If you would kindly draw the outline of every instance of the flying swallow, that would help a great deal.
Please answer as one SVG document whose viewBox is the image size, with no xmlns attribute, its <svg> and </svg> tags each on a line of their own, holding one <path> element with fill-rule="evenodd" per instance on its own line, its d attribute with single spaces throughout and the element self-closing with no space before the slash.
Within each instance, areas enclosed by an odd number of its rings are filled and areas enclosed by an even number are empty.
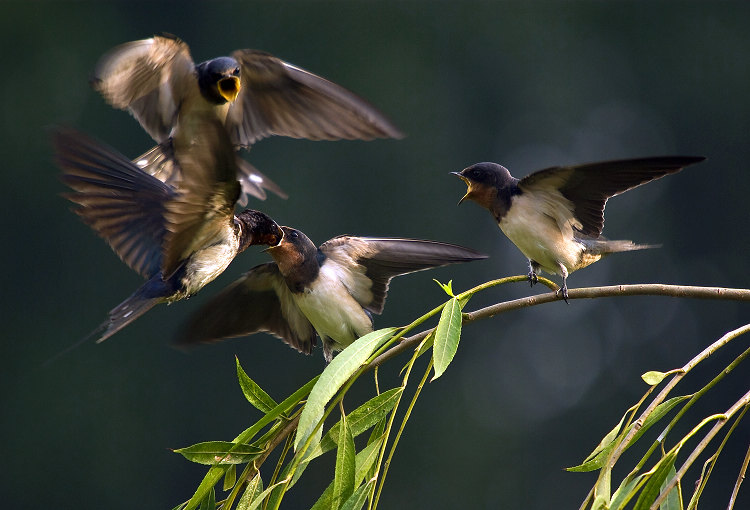
<svg viewBox="0 0 750 510">
<path fill-rule="evenodd" d="M 164 165 L 172 160 L 162 154 L 173 144 L 180 145 L 191 140 L 196 134 L 186 129 L 186 120 L 196 113 L 210 111 L 222 122 L 235 148 L 248 148 L 258 140 L 274 135 L 317 140 L 401 138 L 402 134 L 377 110 L 363 99 L 342 87 L 264 52 L 256 50 L 236 50 L 229 56 L 215 58 L 196 65 L 193 61 L 187 44 L 174 36 L 164 35 L 120 45 L 103 56 L 95 68 L 91 84 L 114 107 L 129 111 L 159 145 L 135 160 L 143 169 L 165 181 L 174 177 L 174 168 Z M 248 163 L 238 157 L 239 176 L 245 192 L 265 199 L 264 187 L 284 196 L 280 189 Z"/>
<path fill-rule="evenodd" d="M 432 241 L 395 238 L 377 238 L 346 236 L 335 237 L 318 247 L 303 233 L 293 228 L 282 227 L 284 235 L 280 243 L 267 249 L 274 262 L 256 266 L 213 298 L 193 315 L 178 337 L 178 343 L 185 345 L 243 336 L 262 331 L 270 332 L 300 352 L 310 354 L 316 343 L 316 334 L 322 338 L 325 361 L 331 361 L 335 351 L 340 351 L 357 339 L 373 330 L 373 314 L 382 314 L 390 281 L 395 276 L 450 264 L 482 259 L 486 256 L 464 247 Z"/>
<path fill-rule="evenodd" d="M 611 253 L 651 248 L 655 245 L 639 245 L 627 240 L 608 240 L 601 236 L 604 222 L 604 208 L 609 198 L 656 179 L 678 172 L 687 166 L 703 161 L 704 157 L 678 156 L 668 156 L 592 163 L 574 166 L 553 167 L 535 172 L 521 179 L 514 178 L 504 166 L 489 162 L 477 163 L 459 172 L 453 172 L 469 186 L 467 192 L 459 202 L 469 199 L 488 209 L 503 232 L 527 258 L 529 263 L 529 280 L 533 287 L 540 269 L 563 277 L 563 284 L 559 292 L 566 302 L 568 297 L 567 278 L 570 273 L 596 262 L 603 256 Z"/>
<path fill-rule="evenodd" d="M 108 319 L 91 334 L 100 334 L 98 342 L 105 340 L 159 303 L 169 303 L 191 296 L 223 272 L 236 255 L 252 245 L 276 245 L 283 235 L 278 225 L 261 211 L 245 210 L 235 216 L 234 207 L 241 190 L 236 177 L 235 156 L 223 127 L 214 119 L 207 119 L 203 124 L 191 147 L 174 155 L 183 175 L 181 187 L 175 188 L 146 173 L 118 152 L 72 130 L 59 131 L 54 138 L 57 162 L 63 170 L 62 181 L 74 190 L 64 196 L 79 206 L 74 210 L 98 235 L 104 239 L 127 265 L 148 280 L 128 298 L 110 311 Z"/>
</svg>

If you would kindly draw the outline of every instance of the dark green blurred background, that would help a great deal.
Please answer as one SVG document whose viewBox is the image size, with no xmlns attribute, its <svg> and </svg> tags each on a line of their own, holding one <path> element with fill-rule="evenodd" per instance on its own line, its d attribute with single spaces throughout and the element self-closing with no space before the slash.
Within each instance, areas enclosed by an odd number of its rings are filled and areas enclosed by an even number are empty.
<svg viewBox="0 0 750 510">
<path fill-rule="evenodd" d="M 65 123 L 93 134 L 134 158 L 153 143 L 128 114 L 110 108 L 86 83 L 98 56 L 117 44 L 166 31 L 185 39 L 196 62 L 245 47 L 265 50 L 349 88 L 376 104 L 409 136 L 401 141 L 313 142 L 276 138 L 256 144 L 248 158 L 287 191 L 291 198 L 252 202 L 283 224 L 297 226 L 318 243 L 341 233 L 421 237 L 465 244 L 492 255 L 486 261 L 395 279 L 380 327 L 406 323 L 446 298 L 431 279 L 452 280 L 459 291 L 495 277 L 526 273 L 525 259 L 476 205 L 455 206 L 466 187 L 448 172 L 485 160 L 503 163 L 518 177 L 547 166 L 617 158 L 669 154 L 705 155 L 709 161 L 610 201 L 605 232 L 608 237 L 663 244 L 661 249 L 615 256 L 571 276 L 570 287 L 645 282 L 750 287 L 748 192 L 750 188 L 750 4 L 743 2 L 568 2 L 554 3 L 428 2 L 46 3 L 3 3 L 0 27 L 3 67 L 0 89 L 4 249 L 2 370 L 3 506 L 7 508 L 170 508 L 190 496 L 205 470 L 168 450 L 207 440 L 229 440 L 260 416 L 239 392 L 234 372 L 235 354 L 253 379 L 280 400 L 324 368 L 322 354 L 304 357 L 265 334 L 182 353 L 168 345 L 181 319 L 241 273 L 269 258 L 257 249 L 243 254 L 223 276 L 190 301 L 157 308 L 103 345 L 86 344 L 44 366 L 44 362 L 94 329 L 112 308 L 141 282 L 68 208 L 50 150 L 49 127 Z M 468 326 L 454 363 L 441 379 L 427 386 L 408 425 L 388 477 L 381 508 L 577 508 L 596 477 L 562 471 L 580 461 L 646 388 L 639 378 L 642 372 L 680 367 L 707 344 L 750 319 L 748 304 L 633 297 L 544 305 Z M 726 457 L 717 467 L 702 508 L 725 508 L 750 436 L 745 422 L 727 445 Z M 285 501 L 287 508 L 307 508 L 332 478 L 331 459 L 310 470 Z M 724 410 L 750 387 L 747 367 L 740 367 L 699 410 L 703 415 Z M 519 284 L 476 296 L 469 309 L 545 290 Z M 745 338 L 684 384 L 692 392 L 745 347 Z M 400 361 L 381 374 L 381 386 L 395 386 Z M 750 487 L 745 487 L 736 508 L 750 507 Z"/>
</svg>

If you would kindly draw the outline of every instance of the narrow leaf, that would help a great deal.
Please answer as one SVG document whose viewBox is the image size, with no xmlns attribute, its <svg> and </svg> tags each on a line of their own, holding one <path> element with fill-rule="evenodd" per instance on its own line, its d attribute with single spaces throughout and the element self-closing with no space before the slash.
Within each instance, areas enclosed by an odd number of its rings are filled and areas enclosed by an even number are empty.
<svg viewBox="0 0 750 510">
<path fill-rule="evenodd" d="M 619 433 L 626 415 L 624 415 L 621 419 L 611 431 L 607 433 L 594 450 L 586 458 L 582 464 L 574 467 L 566 468 L 566 470 L 573 472 L 583 472 L 592 471 L 601 468 L 606 459 L 614 446 L 613 442 L 615 441 Z"/>
<path fill-rule="evenodd" d="M 267 413 L 273 410 L 278 404 L 248 376 L 241 366 L 238 358 L 236 358 L 236 366 L 239 383 L 244 395 L 249 402 L 263 413 Z"/>
<path fill-rule="evenodd" d="M 692 397 L 689 395 L 685 395 L 674 397 L 658 405 L 646 418 L 643 423 L 643 425 L 636 433 L 628 446 L 632 446 L 649 428 L 661 419 L 667 414 L 676 406 Z"/>
<path fill-rule="evenodd" d="M 614 493 L 611 500 L 609 510 L 620 510 L 625 507 L 638 491 L 637 487 L 640 481 L 645 477 L 650 476 L 647 474 L 642 474 L 630 480 L 625 479 Z"/>
<path fill-rule="evenodd" d="M 232 443 L 238 444 L 247 443 L 262 429 L 281 415 L 288 412 L 298 404 L 301 400 L 307 396 L 318 380 L 319 376 L 316 376 L 290 396 L 250 427 L 237 436 Z M 196 508 L 205 496 L 220 480 L 227 468 L 227 465 L 217 465 L 210 468 L 186 506 L 184 510 L 191 510 Z"/>
<path fill-rule="evenodd" d="M 674 449 L 665 455 L 652 470 L 653 473 L 644 486 L 632 510 L 648 510 L 658 496 L 661 491 L 661 487 L 670 472 L 673 468 L 676 460 L 678 449 Z"/>
<path fill-rule="evenodd" d="M 372 332 L 358 339 L 336 356 L 325 369 L 310 393 L 308 400 L 301 414 L 294 446 L 296 451 L 306 442 L 318 425 L 324 414 L 325 406 L 330 400 L 346 382 L 379 347 L 392 337 L 397 328 L 388 328 Z M 316 446 L 322 435 L 322 431 L 319 427 L 312 445 Z"/>
<path fill-rule="evenodd" d="M 673 487 L 664 500 L 660 505 L 660 510 L 682 510 L 681 503 L 680 487 L 679 484 Z M 673 462 L 669 471 L 665 479 L 660 488 L 660 492 L 664 490 L 669 481 L 677 475 Z"/>
<path fill-rule="evenodd" d="M 236 465 L 232 464 L 234 465 L 230 465 L 224 476 L 223 490 L 226 491 L 230 490 L 234 486 L 236 482 Z"/>
<path fill-rule="evenodd" d="M 397 387 L 389 390 L 371 399 L 351 413 L 346 418 L 347 424 L 353 437 L 356 437 L 370 428 L 380 421 L 387 413 L 391 411 L 398 401 L 403 391 L 403 387 Z M 326 452 L 331 450 L 337 446 L 340 433 L 341 422 L 336 422 L 325 435 L 317 446 L 307 451 L 311 452 L 305 456 L 308 461 Z"/>
<path fill-rule="evenodd" d="M 371 480 L 357 488 L 345 503 L 341 506 L 340 510 L 361 510 L 367 499 L 374 480 Z"/>
<path fill-rule="evenodd" d="M 180 453 L 187 459 L 193 462 L 206 465 L 229 464 L 239 464 L 251 461 L 265 450 L 249 445 L 223 441 L 209 441 L 183 448 L 174 450 L 175 453 Z"/>
<path fill-rule="evenodd" d="M 215 491 L 212 487 L 212 489 L 203 500 L 201 503 L 200 510 L 215 510 L 216 506 L 215 495 Z"/>
<path fill-rule="evenodd" d="M 356 454 L 353 437 L 347 425 L 346 417 L 342 414 L 342 419 L 340 423 L 340 431 L 338 439 L 338 445 L 334 477 L 333 502 L 332 508 L 339 508 L 351 496 L 354 491 L 355 485 L 355 458 Z"/>
<path fill-rule="evenodd" d="M 258 498 L 263 491 L 263 483 L 259 473 L 258 472 L 248 484 L 237 505 L 236 510 L 248 510 L 255 501 L 258 501 Z"/>
<path fill-rule="evenodd" d="M 359 484 L 378 458 L 380 449 L 383 443 L 382 437 L 369 445 L 356 455 L 355 462 L 356 466 L 355 471 L 355 484 Z M 331 482 L 310 510 L 327 510 L 332 508 L 333 482 Z"/>
<path fill-rule="evenodd" d="M 435 334 L 433 353 L 435 376 L 430 380 L 433 381 L 442 375 L 453 359 L 456 352 L 460 338 L 462 317 L 460 304 L 457 298 L 453 298 L 444 306 Z"/>
<path fill-rule="evenodd" d="M 252 502 L 245 508 L 242 510 L 257 510 L 264 500 L 272 491 L 276 489 L 280 486 L 286 483 L 286 480 L 282 480 L 270 486 L 255 496 Z"/>
</svg>

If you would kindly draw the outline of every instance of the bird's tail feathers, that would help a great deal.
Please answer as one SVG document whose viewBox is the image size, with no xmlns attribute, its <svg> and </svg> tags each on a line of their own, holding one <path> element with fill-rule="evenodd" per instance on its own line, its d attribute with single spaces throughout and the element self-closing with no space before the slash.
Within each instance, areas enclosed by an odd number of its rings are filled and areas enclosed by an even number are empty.
<svg viewBox="0 0 750 510">
<path fill-rule="evenodd" d="M 662 247 L 660 244 L 637 244 L 630 240 L 609 240 L 600 238 L 598 239 L 586 239 L 580 240 L 586 247 L 587 254 L 596 255 L 605 255 L 613 253 L 656 248 Z"/>
<path fill-rule="evenodd" d="M 110 311 L 108 320 L 103 323 L 93 332 L 89 336 L 93 336 L 103 331 L 102 335 L 95 341 L 99 344 L 121 330 L 156 305 L 166 301 L 175 291 L 173 279 L 165 281 L 161 279 L 161 274 L 157 274 L 139 288 L 129 297 Z"/>
</svg>

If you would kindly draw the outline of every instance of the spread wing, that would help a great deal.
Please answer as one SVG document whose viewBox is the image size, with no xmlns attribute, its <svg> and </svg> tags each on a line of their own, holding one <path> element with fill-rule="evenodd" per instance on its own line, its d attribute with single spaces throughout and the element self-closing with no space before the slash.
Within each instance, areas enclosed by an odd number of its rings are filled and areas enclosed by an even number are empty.
<svg viewBox="0 0 750 510">
<path fill-rule="evenodd" d="M 226 127 L 234 144 L 246 147 L 265 137 L 276 135 L 317 140 L 358 139 L 368 140 L 381 137 L 402 138 L 401 134 L 384 115 L 363 99 L 349 91 L 329 81 L 283 61 L 267 53 L 255 50 L 238 50 L 231 55 L 241 64 L 241 94 L 230 107 L 226 122 Z"/>
<path fill-rule="evenodd" d="M 172 274 L 186 258 L 199 249 L 223 240 L 234 231 L 234 207 L 240 193 L 234 152 L 223 127 L 214 116 L 208 114 L 191 119 L 197 125 L 191 128 L 196 135 L 192 144 L 184 148 L 175 148 L 174 157 L 182 172 L 178 194 L 166 204 L 166 234 L 163 247 L 164 253 L 162 268 L 165 277 Z"/>
<path fill-rule="evenodd" d="M 701 161 L 706 158 L 687 156 L 667 156 L 602 162 L 564 167 L 553 167 L 535 172 L 520 180 L 518 184 L 522 191 L 547 190 L 557 190 L 573 204 L 573 213 L 581 224 L 580 230 L 584 235 L 597 237 L 601 234 L 604 223 L 604 211 L 607 200 L 611 197 L 661 177 L 678 172 L 687 166 Z"/>
<path fill-rule="evenodd" d="M 142 171 L 128 159 L 115 150 L 73 130 L 62 130 L 53 135 L 57 162 L 63 170 L 62 181 L 74 190 L 64 196 L 79 206 L 74 210 L 98 235 L 104 239 L 127 265 L 147 279 L 159 273 L 162 257 L 161 248 L 166 232 L 164 216 L 166 203 L 176 196 L 172 188 Z"/>
<path fill-rule="evenodd" d="M 169 137 L 182 101 L 188 94 L 198 90 L 194 66 L 187 44 L 173 36 L 157 36 L 153 38 L 125 43 L 115 48 L 106 54 L 99 60 L 91 80 L 92 85 L 113 107 L 129 111 L 158 143 L 164 142 Z"/>
<path fill-rule="evenodd" d="M 433 241 L 397 238 L 376 238 L 345 236 L 339 236 L 328 241 L 319 247 L 321 251 L 341 268 L 341 274 L 348 274 L 344 281 L 350 293 L 366 310 L 378 314 L 382 313 L 390 281 L 396 276 L 450 264 L 482 259 L 487 256 L 470 249 L 455 245 Z"/>
<path fill-rule="evenodd" d="M 178 343 L 184 345 L 215 342 L 223 339 L 244 336 L 263 331 L 269 332 L 300 352 L 310 354 L 316 343 L 316 334 L 314 328 L 296 305 L 275 263 L 268 263 L 255 267 L 232 284 L 224 289 L 207 303 L 194 313 L 184 325 L 177 339 Z"/>
</svg>

